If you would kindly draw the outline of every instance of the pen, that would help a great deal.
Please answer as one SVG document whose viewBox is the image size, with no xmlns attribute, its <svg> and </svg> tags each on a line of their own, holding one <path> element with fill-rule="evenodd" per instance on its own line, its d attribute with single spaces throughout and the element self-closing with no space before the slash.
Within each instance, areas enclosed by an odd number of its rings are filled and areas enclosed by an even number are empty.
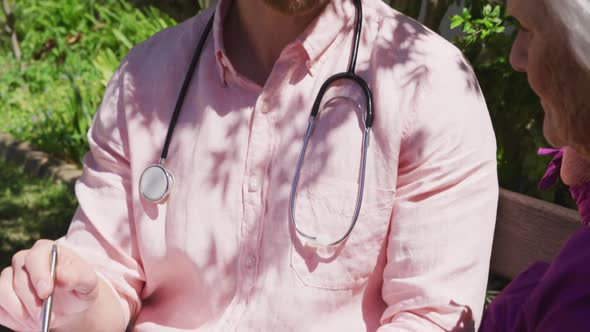
<svg viewBox="0 0 590 332">
<path fill-rule="evenodd" d="M 51 311 L 52 310 L 53 296 L 53 291 L 44 302 L 43 306 L 42 317 L 42 325 L 41 332 L 49 332 Z M 53 244 L 51 252 L 51 268 L 50 272 L 53 283 L 55 285 L 55 272 L 57 261 L 57 248 L 56 244 Z"/>
</svg>

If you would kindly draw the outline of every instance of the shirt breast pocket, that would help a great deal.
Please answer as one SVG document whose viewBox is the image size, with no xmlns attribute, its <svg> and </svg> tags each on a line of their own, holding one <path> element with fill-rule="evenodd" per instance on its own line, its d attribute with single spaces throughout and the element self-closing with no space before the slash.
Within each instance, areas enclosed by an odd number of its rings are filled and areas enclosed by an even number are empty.
<svg viewBox="0 0 590 332">
<path fill-rule="evenodd" d="M 291 267 L 303 284 L 309 287 L 338 290 L 353 289 L 363 284 L 374 269 L 379 252 L 387 234 L 393 203 L 394 191 L 365 186 L 362 204 L 357 222 L 348 239 L 340 244 L 329 247 L 313 247 L 306 245 L 305 240 L 293 230 L 290 261 Z M 344 235 L 351 224 L 356 204 L 358 183 L 322 178 L 302 183 L 298 191 L 295 214 L 298 227 L 307 234 L 313 236 L 321 235 L 333 241 Z"/>
</svg>

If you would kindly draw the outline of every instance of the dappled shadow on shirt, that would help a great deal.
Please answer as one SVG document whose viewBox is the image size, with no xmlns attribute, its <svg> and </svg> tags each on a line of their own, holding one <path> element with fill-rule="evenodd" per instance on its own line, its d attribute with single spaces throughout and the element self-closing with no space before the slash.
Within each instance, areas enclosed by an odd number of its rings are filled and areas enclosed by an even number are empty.
<svg viewBox="0 0 590 332">
<path fill-rule="evenodd" d="M 466 93 L 470 93 L 475 94 L 483 98 L 483 94 L 481 90 L 476 76 L 473 70 L 469 64 L 467 58 L 463 57 L 457 60 L 457 66 L 460 71 L 464 73 L 465 77 L 466 87 Z"/>
</svg>

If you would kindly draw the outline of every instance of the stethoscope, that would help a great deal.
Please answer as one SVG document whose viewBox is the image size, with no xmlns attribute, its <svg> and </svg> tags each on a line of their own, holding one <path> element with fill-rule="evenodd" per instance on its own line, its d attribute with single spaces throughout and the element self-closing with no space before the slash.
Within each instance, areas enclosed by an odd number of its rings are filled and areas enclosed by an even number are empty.
<svg viewBox="0 0 590 332">
<path fill-rule="evenodd" d="M 355 73 L 362 23 L 362 7 L 361 0 L 354 0 L 356 11 L 356 18 L 353 43 L 347 71 L 333 75 L 323 83 L 313 104 L 291 188 L 289 203 L 290 220 L 297 233 L 304 239 L 307 245 L 314 247 L 326 247 L 338 245 L 343 242 L 349 237 L 357 222 L 362 203 L 367 155 L 370 137 L 370 132 L 373 120 L 372 99 L 372 93 L 366 81 Z M 361 160 L 359 170 L 359 182 L 355 208 L 350 224 L 346 232 L 340 237 L 336 239 L 330 239 L 324 235 L 313 236 L 306 233 L 298 226 L 295 215 L 295 206 L 300 174 L 306 152 L 320 109 L 322 98 L 330 86 L 338 80 L 348 80 L 358 85 L 363 92 L 366 102 L 366 110 L 364 118 L 364 126 L 362 144 Z M 148 166 L 143 172 L 139 182 L 139 190 L 144 199 L 152 203 L 159 204 L 166 200 L 173 188 L 175 180 L 172 174 L 166 169 L 165 164 L 169 147 L 177 120 L 186 94 L 205 43 L 212 28 L 214 13 L 208 23 L 200 39 L 190 64 L 171 119 L 159 163 Z"/>
</svg>

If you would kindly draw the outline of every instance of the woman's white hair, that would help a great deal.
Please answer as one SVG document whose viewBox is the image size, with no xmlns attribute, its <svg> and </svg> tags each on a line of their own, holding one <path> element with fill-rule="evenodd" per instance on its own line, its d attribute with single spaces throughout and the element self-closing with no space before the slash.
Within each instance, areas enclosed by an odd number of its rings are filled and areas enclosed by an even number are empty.
<svg viewBox="0 0 590 332">
<path fill-rule="evenodd" d="M 590 0 L 546 0 L 549 9 L 563 25 L 567 32 L 570 46 L 578 60 L 580 64 L 590 71 Z"/>
</svg>

